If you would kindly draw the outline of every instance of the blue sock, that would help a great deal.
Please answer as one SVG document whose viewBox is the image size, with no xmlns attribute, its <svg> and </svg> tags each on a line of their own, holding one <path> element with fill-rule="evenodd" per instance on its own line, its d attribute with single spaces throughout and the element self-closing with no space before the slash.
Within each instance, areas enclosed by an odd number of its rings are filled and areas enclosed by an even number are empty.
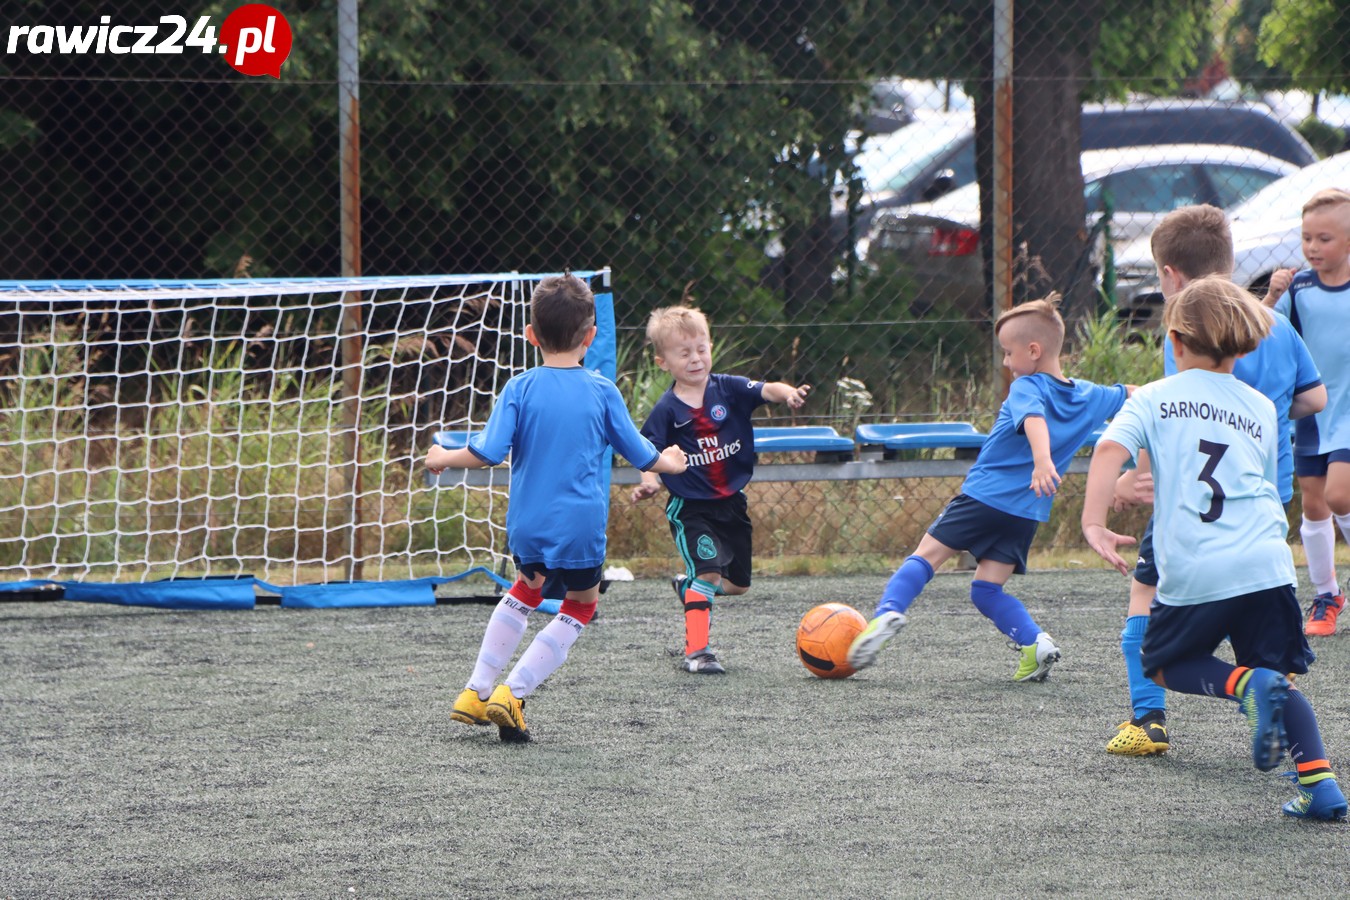
<svg viewBox="0 0 1350 900">
<path fill-rule="evenodd" d="M 978 610 L 995 624 L 999 631 L 1021 646 L 1033 644 L 1041 631 L 1020 600 L 1004 592 L 1001 585 L 979 580 L 972 580 L 970 598 Z"/>
<path fill-rule="evenodd" d="M 1149 615 L 1128 616 L 1121 637 L 1121 649 L 1126 665 L 1133 716 L 1137 721 L 1151 712 L 1166 710 L 1165 689 L 1145 676 L 1142 664 L 1141 651 L 1143 639 L 1149 623 Z"/>
<path fill-rule="evenodd" d="M 905 560 L 889 581 L 877 606 L 874 616 L 887 612 L 905 612 L 933 577 L 935 572 L 929 562 L 921 557 L 912 555 Z"/>
<path fill-rule="evenodd" d="M 1311 705 L 1298 689 L 1292 689 L 1289 694 L 1284 713 L 1284 720 L 1289 743 L 1289 753 L 1295 765 L 1300 784 L 1305 786 L 1327 778 L 1335 777 L 1329 765 L 1315 714 Z"/>
<path fill-rule="evenodd" d="M 1210 696 L 1228 700 L 1235 700 L 1227 693 L 1226 682 L 1237 667 L 1213 656 L 1202 656 L 1184 660 L 1167 665 L 1162 673 L 1168 689 L 1182 693 Z"/>
</svg>

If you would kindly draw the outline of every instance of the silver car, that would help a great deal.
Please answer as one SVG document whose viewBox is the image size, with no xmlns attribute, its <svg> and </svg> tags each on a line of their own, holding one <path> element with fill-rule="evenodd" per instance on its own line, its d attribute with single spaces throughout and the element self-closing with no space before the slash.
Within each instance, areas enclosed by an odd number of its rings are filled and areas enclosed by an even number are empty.
<svg viewBox="0 0 1350 900">
<path fill-rule="evenodd" d="M 1178 144 L 1088 151 L 1081 156 L 1089 225 L 1099 218 L 1107 196 L 1111 198 L 1114 210 L 1110 225 L 1113 249 L 1122 248 L 1134 240 L 1148 235 L 1166 213 L 1181 206 L 1207 202 L 1228 209 L 1275 181 L 1298 171 L 1298 165 L 1248 149 L 1225 145 L 1187 145 Z M 932 202 L 909 205 L 879 214 L 863 248 L 869 263 L 909 276 L 919 287 L 916 312 L 947 302 L 966 314 L 980 315 L 986 303 L 979 239 L 979 186 L 972 183 Z"/>
<path fill-rule="evenodd" d="M 1234 281 L 1260 295 L 1264 295 L 1273 272 L 1282 268 L 1305 268 L 1301 245 L 1302 206 L 1317 190 L 1328 187 L 1350 188 L 1350 150 L 1312 164 L 1267 186 L 1230 211 L 1235 257 Z M 1160 319 L 1162 302 L 1149 242 L 1145 237 L 1129 245 L 1117 255 L 1118 301 L 1121 317 L 1136 327 L 1154 327 Z"/>
</svg>

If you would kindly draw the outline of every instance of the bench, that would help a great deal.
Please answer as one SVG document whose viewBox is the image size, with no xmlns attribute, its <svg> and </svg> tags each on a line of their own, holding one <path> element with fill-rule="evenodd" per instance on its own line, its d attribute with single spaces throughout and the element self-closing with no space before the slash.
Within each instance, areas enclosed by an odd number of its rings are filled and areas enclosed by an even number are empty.
<svg viewBox="0 0 1350 900">
<path fill-rule="evenodd" d="M 941 449 L 953 449 L 957 459 L 975 459 L 987 436 L 968 422 L 941 421 L 877 424 L 860 424 L 855 431 L 855 441 L 860 449 L 863 459 L 895 459 L 909 451 Z"/>
<path fill-rule="evenodd" d="M 912 422 L 902 423 L 858 425 L 853 439 L 840 435 L 830 426 L 761 426 L 754 429 L 755 451 L 762 456 L 783 453 L 814 453 L 814 463 L 780 463 L 761 459 L 755 470 L 754 482 L 843 481 L 891 478 L 964 477 L 987 436 L 968 422 Z M 447 470 L 439 476 L 426 475 L 428 486 L 509 486 L 509 469 L 506 465 L 483 469 Z M 465 446 L 472 431 L 440 431 L 433 436 L 438 445 L 452 449 Z M 628 465 L 616 465 L 610 474 L 613 485 L 637 484 L 641 473 Z M 956 459 L 914 459 L 909 451 L 953 449 Z M 1090 458 L 1079 455 L 1064 474 L 1085 474 Z M 1094 446 L 1105 426 L 1100 427 L 1084 443 L 1085 449 Z"/>
</svg>

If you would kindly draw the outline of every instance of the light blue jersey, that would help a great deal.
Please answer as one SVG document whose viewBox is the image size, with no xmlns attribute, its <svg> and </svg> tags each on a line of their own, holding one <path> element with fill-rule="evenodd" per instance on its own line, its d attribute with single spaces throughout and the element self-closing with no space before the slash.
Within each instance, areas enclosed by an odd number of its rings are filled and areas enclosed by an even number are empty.
<svg viewBox="0 0 1350 900">
<path fill-rule="evenodd" d="M 1346 353 L 1347 339 L 1350 335 L 1350 283 L 1332 288 L 1323 285 L 1315 272 L 1305 270 L 1296 274 L 1290 287 L 1277 302 L 1275 309 L 1286 316 L 1302 336 L 1325 382 L 1328 395 L 1327 406 L 1320 412 L 1298 421 L 1296 429 L 1296 453 L 1303 455 L 1319 455 L 1350 448 L 1350 354 Z"/>
<path fill-rule="evenodd" d="M 1321 384 L 1321 376 L 1304 341 L 1284 316 L 1271 311 L 1272 327 L 1270 334 L 1260 343 L 1255 351 L 1236 360 L 1233 373 L 1238 380 L 1255 388 L 1272 401 L 1276 410 L 1278 426 L 1278 486 L 1281 502 L 1287 504 L 1292 500 L 1294 476 L 1293 422 L 1289 417 L 1289 410 L 1294 397 Z M 1165 375 L 1173 375 L 1177 372 L 1170 336 L 1165 339 L 1164 365 Z"/>
<path fill-rule="evenodd" d="M 540 563 L 550 568 L 585 569 L 601 565 L 605 559 L 609 492 L 605 471 L 609 464 L 607 449 L 611 446 L 642 471 L 655 465 L 659 451 L 639 433 L 616 386 L 598 373 L 579 367 L 537 367 L 510 378 L 496 401 L 484 430 L 469 439 L 468 449 L 491 466 L 499 464 L 511 454 L 511 481 L 506 523 L 510 551 L 524 563 Z"/>
<path fill-rule="evenodd" d="M 1198 604 L 1296 583 L 1291 553 L 1286 542 L 1287 518 L 1276 487 L 1278 426 L 1274 406 L 1268 398 L 1230 374 L 1191 369 L 1137 389 L 1106 430 L 1101 440 L 1119 443 L 1133 455 L 1142 449 L 1150 454 L 1155 485 L 1153 546 L 1159 576 L 1157 600 L 1168 605 Z"/>
<path fill-rule="evenodd" d="M 1049 520 L 1053 496 L 1037 497 L 1030 487 L 1035 461 L 1023 427 L 1027 417 L 1040 417 L 1046 420 L 1054 466 L 1063 475 L 1073 457 L 1093 431 L 1119 410 L 1126 397 L 1126 388 L 1119 384 L 1109 387 L 1082 380 L 1060 380 L 1043 372 L 1014 379 L 992 429 L 961 488 L 962 493 L 1003 512 L 1042 522 Z"/>
</svg>

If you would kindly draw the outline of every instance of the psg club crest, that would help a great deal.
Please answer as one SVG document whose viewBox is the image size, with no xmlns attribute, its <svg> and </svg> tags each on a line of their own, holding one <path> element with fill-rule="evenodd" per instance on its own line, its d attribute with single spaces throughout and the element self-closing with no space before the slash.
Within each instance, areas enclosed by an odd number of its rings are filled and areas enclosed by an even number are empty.
<svg viewBox="0 0 1350 900">
<path fill-rule="evenodd" d="M 726 408 L 720 404 L 716 404 L 711 408 L 710 413 L 713 420 L 718 421 L 725 419 L 727 412 Z"/>
</svg>

